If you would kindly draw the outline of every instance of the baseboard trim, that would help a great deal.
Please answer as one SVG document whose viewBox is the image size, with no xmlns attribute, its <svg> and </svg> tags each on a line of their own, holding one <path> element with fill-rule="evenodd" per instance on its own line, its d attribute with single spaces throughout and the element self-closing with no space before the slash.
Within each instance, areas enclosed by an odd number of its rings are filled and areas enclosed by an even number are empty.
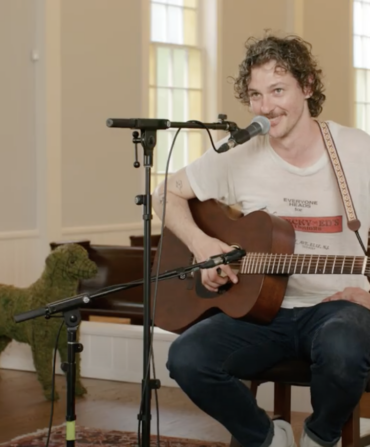
<svg viewBox="0 0 370 447">
<path fill-rule="evenodd" d="M 139 326 L 110 323 L 83 321 L 80 326 L 80 340 L 84 347 L 81 357 L 81 377 L 123 381 L 138 383 L 142 382 L 143 372 L 142 354 L 143 328 Z M 156 364 L 156 373 L 158 378 L 164 386 L 178 386 L 170 377 L 165 366 L 169 347 L 177 335 L 162 330 L 154 327 L 153 347 Z M 30 346 L 13 341 L 0 356 L 0 368 L 27 371 L 35 371 Z M 57 373 L 61 373 L 59 355 L 57 365 Z"/>
</svg>

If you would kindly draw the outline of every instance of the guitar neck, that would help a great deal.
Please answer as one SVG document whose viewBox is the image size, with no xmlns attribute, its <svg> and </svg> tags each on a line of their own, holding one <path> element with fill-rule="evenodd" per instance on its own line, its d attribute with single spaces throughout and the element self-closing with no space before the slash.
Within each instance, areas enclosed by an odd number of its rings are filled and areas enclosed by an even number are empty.
<svg viewBox="0 0 370 447">
<path fill-rule="evenodd" d="M 285 274 L 289 275 L 296 274 L 356 274 L 369 275 L 370 271 L 368 257 L 364 256 L 338 256 L 316 255 L 290 254 L 275 254 L 253 253 L 248 253 L 241 261 L 240 273 L 245 274 Z"/>
</svg>

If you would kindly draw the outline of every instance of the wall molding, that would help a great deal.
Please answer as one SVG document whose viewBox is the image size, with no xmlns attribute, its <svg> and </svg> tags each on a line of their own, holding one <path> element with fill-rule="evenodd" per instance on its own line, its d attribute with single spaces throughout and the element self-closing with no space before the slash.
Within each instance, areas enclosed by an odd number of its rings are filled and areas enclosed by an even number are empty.
<svg viewBox="0 0 370 447">
<path fill-rule="evenodd" d="M 40 237 L 40 234 L 39 230 L 35 229 L 36 230 L 30 230 L 10 231 L 4 231 L 0 232 L 0 240 L 6 240 L 27 239 L 35 239 Z"/>
<path fill-rule="evenodd" d="M 144 226 L 142 221 L 124 224 L 112 224 L 92 226 L 68 227 L 62 228 L 62 235 L 65 236 L 85 234 L 110 233 L 114 233 L 134 231 L 134 232 L 143 231 Z M 161 226 L 161 222 L 152 222 L 152 230 L 156 230 L 160 231 Z"/>
</svg>

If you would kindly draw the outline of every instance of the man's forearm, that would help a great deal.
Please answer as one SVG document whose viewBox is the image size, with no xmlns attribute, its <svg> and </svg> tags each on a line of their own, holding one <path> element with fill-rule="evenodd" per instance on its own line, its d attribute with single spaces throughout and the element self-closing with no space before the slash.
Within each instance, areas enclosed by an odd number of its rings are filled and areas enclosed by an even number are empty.
<svg viewBox="0 0 370 447">
<path fill-rule="evenodd" d="M 204 234 L 195 223 L 189 207 L 188 200 L 182 198 L 168 191 L 166 198 L 166 206 L 165 225 L 191 250 L 192 250 L 194 243 L 198 238 L 203 236 Z M 152 204 L 154 210 L 160 219 L 162 219 L 164 200 L 164 193 L 155 191 L 157 192 L 153 196 Z"/>
</svg>

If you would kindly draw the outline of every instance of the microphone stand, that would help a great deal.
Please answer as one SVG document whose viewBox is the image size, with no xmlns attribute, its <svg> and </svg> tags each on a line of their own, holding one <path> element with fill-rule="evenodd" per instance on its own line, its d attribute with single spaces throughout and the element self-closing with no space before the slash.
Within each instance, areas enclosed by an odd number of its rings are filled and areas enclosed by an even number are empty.
<svg viewBox="0 0 370 447">
<path fill-rule="evenodd" d="M 145 280 L 139 280 L 128 283 L 109 286 L 92 293 L 81 294 L 53 302 L 44 307 L 28 311 L 14 316 L 15 323 L 18 323 L 43 316 L 48 319 L 54 314 L 62 312 L 67 329 L 68 337 L 67 341 L 68 345 L 68 351 L 67 362 L 62 364 L 62 369 L 66 374 L 66 393 L 67 397 L 66 410 L 66 447 L 75 447 L 75 423 L 76 419 L 75 410 L 75 389 L 76 369 L 75 356 L 76 352 L 82 352 L 83 348 L 82 344 L 77 342 L 77 333 L 78 327 L 81 321 L 81 316 L 79 308 L 87 304 L 92 300 L 118 291 L 128 289 L 145 283 Z M 187 274 L 202 269 L 212 268 L 221 264 L 228 264 L 236 261 L 245 256 L 245 250 L 241 249 L 237 249 L 224 253 L 214 256 L 203 262 L 165 272 L 157 277 L 149 277 L 149 283 L 158 280 L 160 281 L 177 277 L 181 280 L 186 279 Z M 152 388 L 147 390 L 150 398 L 150 391 Z M 142 436 L 143 442 L 147 439 Z"/>
<path fill-rule="evenodd" d="M 153 151 L 156 144 L 156 134 L 157 130 L 163 130 L 171 128 L 175 128 L 225 130 L 231 132 L 239 129 L 237 125 L 233 122 L 225 121 L 228 116 L 220 114 L 217 123 L 200 123 L 195 121 L 183 122 L 172 122 L 166 119 L 122 119 L 118 118 L 108 119 L 106 123 L 108 127 L 115 128 L 123 128 L 138 129 L 141 133 L 140 138 L 137 131 L 133 132 L 133 142 L 135 145 L 135 160 L 134 167 L 138 167 L 139 163 L 137 160 L 137 144 L 140 143 L 144 151 L 145 185 L 145 194 L 136 196 L 135 201 L 137 205 L 143 205 L 144 209 L 143 213 L 144 227 L 144 252 L 143 256 L 144 268 L 144 278 L 143 299 L 144 307 L 143 330 L 143 369 L 142 392 L 142 406 L 138 418 L 141 423 L 141 441 L 143 447 L 150 447 L 151 398 L 151 392 L 160 388 L 160 381 L 150 379 L 151 323 L 151 294 L 150 284 L 151 262 L 151 231 L 152 209 L 151 186 L 151 169 L 153 165 Z"/>
</svg>

